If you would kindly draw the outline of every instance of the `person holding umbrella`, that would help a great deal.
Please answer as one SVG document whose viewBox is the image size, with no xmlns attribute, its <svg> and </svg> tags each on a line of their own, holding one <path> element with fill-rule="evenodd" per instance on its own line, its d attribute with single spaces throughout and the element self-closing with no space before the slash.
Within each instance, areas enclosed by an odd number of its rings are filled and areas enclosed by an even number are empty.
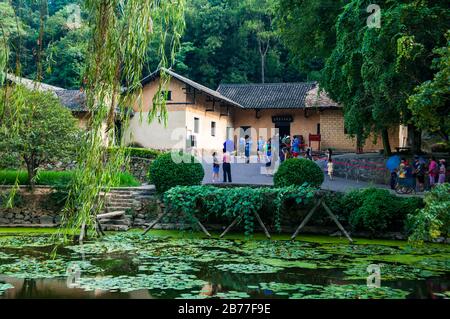
<svg viewBox="0 0 450 319">
<path fill-rule="evenodd" d="M 396 188 L 397 182 L 397 178 L 398 178 L 397 174 L 398 166 L 399 168 L 401 162 L 401 158 L 398 156 L 396 155 L 389 158 L 386 164 L 387 169 L 391 172 L 390 179 L 390 186 L 392 190 L 395 190 Z"/>
</svg>

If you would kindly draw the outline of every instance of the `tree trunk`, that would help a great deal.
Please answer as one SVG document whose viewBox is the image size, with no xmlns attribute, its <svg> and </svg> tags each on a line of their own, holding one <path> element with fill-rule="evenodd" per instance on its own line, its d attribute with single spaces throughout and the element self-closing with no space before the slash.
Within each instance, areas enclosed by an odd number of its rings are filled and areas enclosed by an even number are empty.
<svg viewBox="0 0 450 319">
<path fill-rule="evenodd" d="M 27 168 L 28 176 L 28 185 L 31 191 L 33 191 L 35 188 L 35 179 L 37 168 L 36 161 L 34 158 L 34 156 L 30 157 L 32 158 L 25 157 L 24 160 L 26 164 Z"/>
<path fill-rule="evenodd" d="M 261 56 L 261 69 L 262 83 L 265 83 L 265 56 L 263 53 Z"/>
<path fill-rule="evenodd" d="M 382 134 L 382 139 L 384 151 L 384 155 L 387 157 L 389 157 L 393 154 L 392 153 L 391 147 L 389 139 L 389 134 L 388 129 L 384 128 L 386 129 L 382 129 L 381 136 Z"/>
<path fill-rule="evenodd" d="M 422 152 L 421 145 L 422 147 L 422 131 L 413 125 L 410 125 L 409 128 L 409 134 L 411 134 L 411 140 L 410 138 L 411 147 L 413 154 L 421 154 Z"/>
</svg>

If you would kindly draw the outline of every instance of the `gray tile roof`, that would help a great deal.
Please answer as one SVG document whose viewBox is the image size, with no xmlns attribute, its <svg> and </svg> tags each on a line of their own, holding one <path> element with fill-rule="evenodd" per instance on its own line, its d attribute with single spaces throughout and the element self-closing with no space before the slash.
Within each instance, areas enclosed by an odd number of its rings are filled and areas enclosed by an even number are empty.
<svg viewBox="0 0 450 319">
<path fill-rule="evenodd" d="M 243 107 L 239 103 L 221 94 L 220 93 L 198 83 L 178 74 L 171 70 L 167 69 L 163 69 L 166 73 L 184 83 L 221 101 L 230 105 L 238 107 Z M 158 70 L 144 78 L 141 82 L 142 86 L 143 86 L 156 79 L 159 74 L 160 70 Z"/>
<path fill-rule="evenodd" d="M 44 92 L 49 92 L 59 99 L 62 105 L 66 107 L 73 112 L 87 112 L 86 101 L 86 97 L 85 93 L 78 90 L 66 90 L 66 89 L 54 86 L 24 78 L 15 76 L 11 74 L 7 74 L 7 79 L 13 83 L 20 84 L 24 86 L 30 90 L 36 90 Z"/>
<path fill-rule="evenodd" d="M 309 83 L 282 83 L 260 84 L 221 84 L 217 90 L 222 95 L 238 103 L 243 107 L 249 109 L 300 109 L 314 107 L 328 108 L 339 106 L 325 95 L 325 93 L 318 94 L 318 84 L 314 82 Z"/>
<path fill-rule="evenodd" d="M 86 94 L 83 92 L 79 90 L 57 90 L 59 91 L 55 91 L 55 92 L 61 103 L 63 105 L 69 109 L 73 112 L 87 112 L 86 99 Z"/>
</svg>

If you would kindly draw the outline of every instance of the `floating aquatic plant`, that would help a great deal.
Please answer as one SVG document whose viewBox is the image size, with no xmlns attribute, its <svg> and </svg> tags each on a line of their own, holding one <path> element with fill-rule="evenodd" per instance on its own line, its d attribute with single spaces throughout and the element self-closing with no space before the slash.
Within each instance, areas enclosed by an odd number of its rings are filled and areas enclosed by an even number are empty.
<svg viewBox="0 0 450 319">
<path fill-rule="evenodd" d="M 86 261 L 68 261 L 61 259 L 40 260 L 26 256 L 24 258 L 18 259 L 13 263 L 0 265 L 0 273 L 6 275 L 17 278 L 35 279 L 42 278 L 48 278 L 65 277 L 69 268 L 76 267 L 84 274 L 95 274 L 103 271 L 103 270 Z"/>
<path fill-rule="evenodd" d="M 142 264 L 139 267 L 139 271 L 153 272 L 157 273 L 180 274 L 190 272 L 199 271 L 199 269 L 193 266 L 189 263 L 181 261 L 174 261 L 176 262 L 168 261 L 156 261 L 158 262 Z"/>
<path fill-rule="evenodd" d="M 228 271 L 233 273 L 248 274 L 258 274 L 271 273 L 275 273 L 281 270 L 282 270 L 282 268 L 261 264 L 224 264 L 222 265 L 216 265 L 215 267 L 220 270 L 223 271 Z"/>
<path fill-rule="evenodd" d="M 365 285 L 333 285 L 323 286 L 319 293 L 314 293 L 312 294 L 307 292 L 296 293 L 290 296 L 291 299 L 404 299 L 411 293 L 400 289 L 396 289 L 388 287 L 372 288 Z"/>
<path fill-rule="evenodd" d="M 175 274 L 157 273 L 152 275 L 140 274 L 136 276 L 117 276 L 119 277 L 109 276 L 92 278 L 82 277 L 79 281 L 79 288 L 89 291 L 97 289 L 116 292 L 128 292 L 140 290 L 186 290 L 194 288 L 198 286 L 203 286 L 207 283 L 193 275 L 181 274 Z"/>
<path fill-rule="evenodd" d="M 55 239 L 49 236 L 25 236 L 10 236 L 0 237 L 0 246 L 6 248 L 21 249 L 25 247 L 45 247 L 53 245 L 56 243 Z"/>
<path fill-rule="evenodd" d="M 274 294 L 281 295 L 288 295 L 293 293 L 297 293 L 297 294 L 305 292 L 318 291 L 322 289 L 322 286 L 309 284 L 294 284 L 274 282 L 270 282 L 268 283 L 260 283 L 259 286 L 248 286 L 248 288 L 272 291 Z"/>
<path fill-rule="evenodd" d="M 0 283 L 0 295 L 2 295 L 6 290 L 10 289 L 14 289 L 14 286 L 10 285 L 12 284 L 6 283 Z"/>
<path fill-rule="evenodd" d="M 0 260 L 6 260 L 13 259 L 16 257 L 13 255 L 1 252 L 0 253 Z"/>
<path fill-rule="evenodd" d="M 380 268 L 380 274 L 382 280 L 395 280 L 402 279 L 413 280 L 422 279 L 430 277 L 439 275 L 440 273 L 424 269 L 409 266 L 405 265 L 389 264 L 379 264 Z M 343 272 L 347 275 L 344 279 L 349 280 L 365 280 L 369 274 L 367 270 L 368 265 L 364 264 L 354 264 Z"/>
</svg>

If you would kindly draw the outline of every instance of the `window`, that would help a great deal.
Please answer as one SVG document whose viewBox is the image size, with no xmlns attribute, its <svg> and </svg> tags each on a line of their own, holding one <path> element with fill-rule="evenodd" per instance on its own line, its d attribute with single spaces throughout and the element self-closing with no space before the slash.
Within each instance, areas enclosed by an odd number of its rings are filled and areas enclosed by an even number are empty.
<svg viewBox="0 0 450 319">
<path fill-rule="evenodd" d="M 190 147 L 196 147 L 197 145 L 196 137 L 195 135 L 191 135 L 190 138 Z"/>
<path fill-rule="evenodd" d="M 319 122 L 317 125 L 317 135 L 320 135 L 321 133 L 321 125 Z"/>
<path fill-rule="evenodd" d="M 216 136 L 216 122 L 212 121 L 211 124 L 211 136 L 214 136 L 212 137 Z"/>
<path fill-rule="evenodd" d="M 167 100 L 167 101 L 171 101 L 172 99 L 172 91 L 163 91 L 163 93 L 162 91 L 163 95 Z"/>
<path fill-rule="evenodd" d="M 194 120 L 194 133 L 198 134 L 200 129 L 199 127 L 200 125 L 200 119 L 195 117 Z"/>
</svg>

